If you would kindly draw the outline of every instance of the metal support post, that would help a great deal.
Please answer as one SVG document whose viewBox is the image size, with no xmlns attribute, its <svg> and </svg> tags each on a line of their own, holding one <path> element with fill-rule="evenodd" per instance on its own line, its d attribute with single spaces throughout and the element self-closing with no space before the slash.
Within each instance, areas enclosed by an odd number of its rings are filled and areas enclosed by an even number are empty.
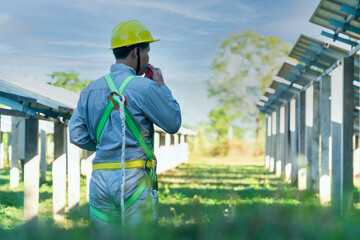
<svg viewBox="0 0 360 240">
<path fill-rule="evenodd" d="M 307 160 L 305 154 L 305 91 L 303 91 L 298 94 L 296 103 L 297 107 L 297 115 L 296 113 L 297 119 L 296 123 L 297 121 L 298 143 L 298 151 L 296 159 L 296 161 L 298 164 L 298 186 L 299 190 L 303 190 L 307 188 L 306 183 L 306 176 Z"/>
<path fill-rule="evenodd" d="M 331 80 L 329 75 L 321 76 L 320 89 L 320 119 L 321 125 L 320 123 L 321 145 L 321 160 L 320 183 L 320 188 L 319 190 L 321 202 L 326 202 L 330 201 L 331 183 L 330 181 L 329 164 L 330 151 L 329 150 L 330 145 L 331 127 L 331 104 L 330 100 L 331 88 Z"/>
<path fill-rule="evenodd" d="M 341 215 L 349 211 L 352 207 L 353 185 L 353 129 L 354 119 L 353 115 L 354 107 L 354 88 L 353 84 L 354 76 L 354 57 L 342 58 L 342 65 L 333 71 L 331 79 L 331 118 L 332 140 L 332 175 L 331 202 L 334 209 L 338 210 Z"/>
<path fill-rule="evenodd" d="M 297 134 L 298 132 L 296 128 L 296 106 L 297 100 L 293 98 L 290 102 L 290 124 L 289 128 L 290 132 L 290 147 L 291 155 L 290 153 L 291 165 L 291 173 L 290 178 L 292 183 L 296 183 L 297 182 L 298 168 L 298 164 L 296 160 L 297 153 L 298 149 L 298 146 L 297 141 L 298 143 Z"/>
<path fill-rule="evenodd" d="M 39 192 L 39 179 L 40 163 L 40 159 L 38 153 L 38 138 L 39 124 L 39 120 L 31 118 L 25 120 L 25 147 L 24 168 L 24 221 L 33 221 L 37 222 L 38 220 Z"/>
</svg>

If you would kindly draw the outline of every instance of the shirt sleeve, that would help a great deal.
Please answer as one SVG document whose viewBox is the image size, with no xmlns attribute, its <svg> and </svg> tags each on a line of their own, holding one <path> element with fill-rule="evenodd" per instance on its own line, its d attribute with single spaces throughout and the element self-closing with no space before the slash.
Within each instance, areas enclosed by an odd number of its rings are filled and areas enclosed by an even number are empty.
<svg viewBox="0 0 360 240">
<path fill-rule="evenodd" d="M 176 100 L 173 97 L 170 90 L 166 85 L 158 86 L 156 82 L 151 82 L 148 87 L 146 91 L 145 95 L 143 99 L 143 106 L 142 110 L 149 120 L 161 128 L 166 132 L 172 134 L 176 133 L 179 129 L 181 125 L 181 114 L 180 107 Z"/>
<path fill-rule="evenodd" d="M 82 92 L 80 95 L 80 99 L 79 99 L 77 107 L 72 115 L 72 116 L 69 122 L 70 142 L 79 147 L 90 151 L 95 151 L 96 149 L 96 143 L 91 140 L 85 118 L 86 118 L 86 112 L 87 94 L 86 94 Z"/>
</svg>

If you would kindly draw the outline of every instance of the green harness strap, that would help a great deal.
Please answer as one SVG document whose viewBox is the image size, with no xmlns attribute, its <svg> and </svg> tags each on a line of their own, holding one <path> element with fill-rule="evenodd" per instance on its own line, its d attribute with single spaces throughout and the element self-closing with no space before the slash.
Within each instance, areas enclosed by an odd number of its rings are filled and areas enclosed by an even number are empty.
<svg viewBox="0 0 360 240">
<path fill-rule="evenodd" d="M 147 182 L 146 178 L 144 178 L 134 192 L 125 202 L 125 209 L 127 209 L 131 207 L 136 201 L 138 199 L 145 189 L 147 184 Z M 94 215 L 94 216 L 103 221 L 110 223 L 117 223 L 121 221 L 120 216 L 108 215 L 98 210 L 91 205 L 90 206 L 91 211 Z"/>
<path fill-rule="evenodd" d="M 100 138 L 105 126 L 108 119 L 111 113 L 114 108 L 113 102 L 109 100 L 109 101 L 102 115 L 98 124 L 97 129 L 96 136 L 97 134 L 97 142 L 99 145 Z M 115 83 L 112 78 L 111 74 L 108 74 L 104 76 L 106 82 L 111 92 L 121 93 L 122 94 L 126 87 L 130 82 L 130 81 L 136 77 L 135 75 L 129 75 L 122 83 L 118 91 L 117 87 L 116 89 Z M 116 104 L 119 104 L 116 100 L 114 96 L 112 96 L 113 99 Z"/>
<path fill-rule="evenodd" d="M 128 127 L 137 141 L 144 152 L 148 160 L 153 161 L 155 158 L 152 150 L 148 146 L 145 140 L 137 126 L 133 120 L 125 105 L 124 107 L 126 119 L 125 120 Z M 110 74 L 106 74 L 104 78 L 111 93 L 115 92 L 121 96 L 125 90 L 127 86 L 136 76 L 132 75 L 128 76 L 120 85 L 119 89 L 116 88 L 115 82 Z M 113 102 L 110 99 L 100 119 L 97 129 L 96 133 L 97 137 L 97 143 L 99 143 L 101 136 L 107 121 L 110 115 L 114 108 Z M 134 204 L 145 189 L 148 181 L 144 178 L 143 180 L 135 190 L 133 194 L 125 201 L 125 209 L 127 209 Z M 94 216 L 105 222 L 120 222 L 120 216 L 114 216 L 108 215 L 96 209 L 90 205 L 90 208 Z M 114 103 L 118 105 L 119 104 L 116 100 L 114 96 L 112 96 Z M 154 146 L 154 135 L 152 138 L 152 146 Z M 153 171 L 150 171 L 151 175 L 154 175 Z"/>
<path fill-rule="evenodd" d="M 129 128 L 135 138 L 144 152 L 148 160 L 153 161 L 154 159 L 153 151 L 149 148 L 146 142 L 137 126 L 133 120 L 125 105 L 126 124 Z M 120 85 L 119 89 L 116 88 L 115 82 L 110 74 L 106 74 L 104 78 L 111 92 L 114 92 L 120 95 L 122 95 L 130 81 L 136 77 L 135 75 L 131 75 L 126 78 Z M 111 113 L 114 108 L 112 101 L 109 102 L 100 119 L 97 129 L 97 143 L 99 143 L 100 139 L 102 133 L 106 123 Z M 113 99 L 115 104 L 119 104 L 115 99 L 113 95 Z M 153 136 L 152 142 L 154 138 Z"/>
</svg>

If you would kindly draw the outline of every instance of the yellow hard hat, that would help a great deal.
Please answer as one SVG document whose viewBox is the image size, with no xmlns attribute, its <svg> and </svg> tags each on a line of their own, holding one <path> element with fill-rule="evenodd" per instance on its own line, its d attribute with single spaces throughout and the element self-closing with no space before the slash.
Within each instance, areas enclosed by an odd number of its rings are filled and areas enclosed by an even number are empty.
<svg viewBox="0 0 360 240">
<path fill-rule="evenodd" d="M 133 45 L 136 44 L 148 42 L 149 43 L 159 41 L 159 39 L 155 40 L 151 35 L 149 31 L 140 21 L 136 20 L 131 20 L 124 22 L 117 25 L 112 31 L 111 46 L 111 50 L 116 48 Z"/>
</svg>

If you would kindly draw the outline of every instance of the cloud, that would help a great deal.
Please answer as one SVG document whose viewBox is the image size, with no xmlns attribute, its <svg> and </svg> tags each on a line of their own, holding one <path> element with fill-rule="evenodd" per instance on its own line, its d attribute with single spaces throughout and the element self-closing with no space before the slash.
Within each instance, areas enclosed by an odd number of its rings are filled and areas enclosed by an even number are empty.
<svg viewBox="0 0 360 240">
<path fill-rule="evenodd" d="M 28 34 L 35 30 L 38 26 L 31 21 L 25 21 L 17 17 L 13 14 L 9 13 L 0 12 L 0 40 L 15 40 L 19 39 L 19 36 L 24 37 L 24 35 Z"/>
<path fill-rule="evenodd" d="M 109 65 L 107 61 L 96 61 L 82 60 L 75 58 L 69 58 L 56 56 L 36 55 L 38 56 L 23 55 L 20 60 L 25 63 L 24 66 L 39 66 L 53 68 L 53 69 L 65 67 L 71 67 L 75 68 L 80 67 L 86 67 L 90 69 L 94 68 L 99 69 Z M 19 57 L 12 55 L 8 55 L 8 56 L 0 58 L 0 64 L 6 66 L 18 65 Z"/>
<path fill-rule="evenodd" d="M 259 32 L 278 37 L 286 40 L 290 40 L 294 41 L 299 37 L 301 33 L 310 34 L 315 34 L 320 37 L 319 27 L 309 22 L 309 20 L 313 12 L 314 12 L 319 1 L 308 0 L 306 1 L 287 1 L 271 5 L 264 11 L 260 12 L 262 15 L 262 17 L 257 19 L 254 23 L 249 26 L 254 29 L 255 29 Z M 280 4 L 283 7 L 279 8 Z"/>
<path fill-rule="evenodd" d="M 12 47 L 6 44 L 1 44 L 0 42 L 0 52 L 3 54 L 8 54 L 17 52 L 17 50 L 16 50 Z"/>
<path fill-rule="evenodd" d="M 0 11 L 0 28 L 2 28 L 11 21 L 11 15 L 8 13 L 1 13 Z"/>
<path fill-rule="evenodd" d="M 106 49 L 110 47 L 104 44 L 101 44 L 93 43 L 85 41 L 51 41 L 47 43 L 51 45 L 73 46 L 89 47 L 94 48 L 102 48 Z"/>
<path fill-rule="evenodd" d="M 197 1 L 190 0 L 186 1 L 170 1 L 164 2 L 160 1 L 151 3 L 143 1 L 128 1 L 123 3 L 130 6 L 145 8 L 156 9 L 179 15 L 191 19 L 217 23 L 221 22 L 226 23 L 232 23 L 237 22 L 250 16 L 253 11 L 244 4 L 236 2 L 228 1 L 225 5 L 223 1 L 214 0 L 216 1 L 207 0 L 209 1 Z M 230 4 L 233 8 L 229 7 Z"/>
<path fill-rule="evenodd" d="M 189 37 L 184 35 L 185 34 L 179 34 L 175 32 L 171 32 L 173 33 L 165 33 L 156 35 L 156 38 L 161 39 L 163 41 L 182 42 L 186 42 L 189 41 Z"/>
</svg>

